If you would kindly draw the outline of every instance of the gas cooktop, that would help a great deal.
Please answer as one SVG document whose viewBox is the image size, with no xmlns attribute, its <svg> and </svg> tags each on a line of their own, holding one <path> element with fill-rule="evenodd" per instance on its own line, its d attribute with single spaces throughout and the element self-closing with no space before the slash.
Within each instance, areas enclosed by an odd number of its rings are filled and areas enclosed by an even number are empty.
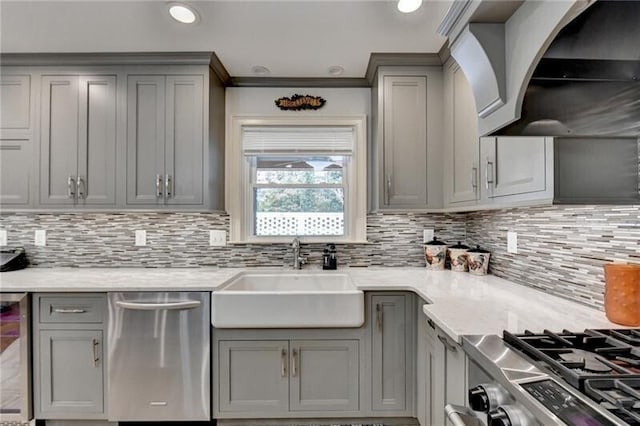
<svg viewBox="0 0 640 426">
<path fill-rule="evenodd" d="M 533 360 L 544 364 L 572 386 L 599 404 L 600 406 L 630 425 L 640 425 L 640 329 L 617 329 L 615 330 L 586 330 L 582 332 L 572 332 L 565 330 L 560 333 L 556 333 L 546 330 L 540 334 L 526 331 L 522 334 L 514 334 L 504 331 L 503 339 L 516 350 L 523 352 Z"/>
</svg>

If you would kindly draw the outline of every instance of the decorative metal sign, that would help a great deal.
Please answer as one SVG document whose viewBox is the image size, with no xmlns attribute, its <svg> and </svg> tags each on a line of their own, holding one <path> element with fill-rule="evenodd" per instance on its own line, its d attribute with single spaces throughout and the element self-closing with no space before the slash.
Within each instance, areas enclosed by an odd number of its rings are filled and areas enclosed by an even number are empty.
<svg viewBox="0 0 640 426">
<path fill-rule="evenodd" d="M 304 110 L 316 110 L 320 108 L 326 104 L 326 100 L 321 97 L 317 96 L 303 95 L 295 94 L 289 98 L 290 97 L 283 97 L 276 100 L 275 101 L 276 106 L 282 110 L 291 110 L 295 111 Z"/>
</svg>

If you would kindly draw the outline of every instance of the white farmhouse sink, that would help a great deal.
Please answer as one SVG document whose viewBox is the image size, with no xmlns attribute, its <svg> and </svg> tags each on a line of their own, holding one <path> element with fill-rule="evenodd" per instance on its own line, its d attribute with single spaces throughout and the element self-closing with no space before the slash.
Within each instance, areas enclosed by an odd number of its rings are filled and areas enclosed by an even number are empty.
<svg viewBox="0 0 640 426">
<path fill-rule="evenodd" d="M 212 294 L 212 326 L 219 328 L 311 328 L 360 327 L 364 322 L 364 294 L 354 286 L 347 274 L 328 272 L 289 271 L 291 272 L 251 272 L 241 273 L 230 282 Z"/>
</svg>

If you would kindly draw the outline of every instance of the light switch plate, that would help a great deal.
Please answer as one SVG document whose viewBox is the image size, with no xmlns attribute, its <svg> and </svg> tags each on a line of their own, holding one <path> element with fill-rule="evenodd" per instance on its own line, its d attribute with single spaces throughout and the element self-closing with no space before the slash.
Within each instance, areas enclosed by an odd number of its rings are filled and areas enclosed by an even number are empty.
<svg viewBox="0 0 640 426">
<path fill-rule="evenodd" d="M 46 246 L 46 230 L 36 230 L 34 234 L 34 242 L 35 246 Z"/>
<path fill-rule="evenodd" d="M 3 229 L 0 229 L 0 246 L 6 246 L 7 244 L 7 231 Z"/>
<path fill-rule="evenodd" d="M 146 246 L 147 242 L 147 239 L 146 230 L 136 230 L 135 233 L 135 245 L 138 246 Z"/>
<path fill-rule="evenodd" d="M 433 240 L 434 236 L 434 229 L 424 229 L 423 232 L 423 242 L 426 243 L 427 243 Z"/>
<path fill-rule="evenodd" d="M 518 253 L 517 232 L 509 231 L 507 233 L 507 252 L 510 253 L 516 254 Z"/>
<path fill-rule="evenodd" d="M 212 246 L 225 246 L 226 244 L 226 231 L 222 230 L 210 230 L 209 233 L 209 245 Z"/>
</svg>

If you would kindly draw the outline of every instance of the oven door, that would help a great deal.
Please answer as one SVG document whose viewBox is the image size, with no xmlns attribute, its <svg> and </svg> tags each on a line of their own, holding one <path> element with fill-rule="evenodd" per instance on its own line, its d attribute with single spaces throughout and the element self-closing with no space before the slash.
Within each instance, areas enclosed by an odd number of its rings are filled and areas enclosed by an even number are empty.
<svg viewBox="0 0 640 426">
<path fill-rule="evenodd" d="M 453 426 L 486 426 L 486 416 L 481 413 L 475 412 L 468 408 L 451 404 L 447 404 L 445 407 L 445 414 L 449 424 Z"/>
<path fill-rule="evenodd" d="M 27 294 L 0 293 L 0 423 L 9 422 L 25 422 L 31 420 L 31 395 L 30 358 L 29 313 L 29 298 Z"/>
</svg>

